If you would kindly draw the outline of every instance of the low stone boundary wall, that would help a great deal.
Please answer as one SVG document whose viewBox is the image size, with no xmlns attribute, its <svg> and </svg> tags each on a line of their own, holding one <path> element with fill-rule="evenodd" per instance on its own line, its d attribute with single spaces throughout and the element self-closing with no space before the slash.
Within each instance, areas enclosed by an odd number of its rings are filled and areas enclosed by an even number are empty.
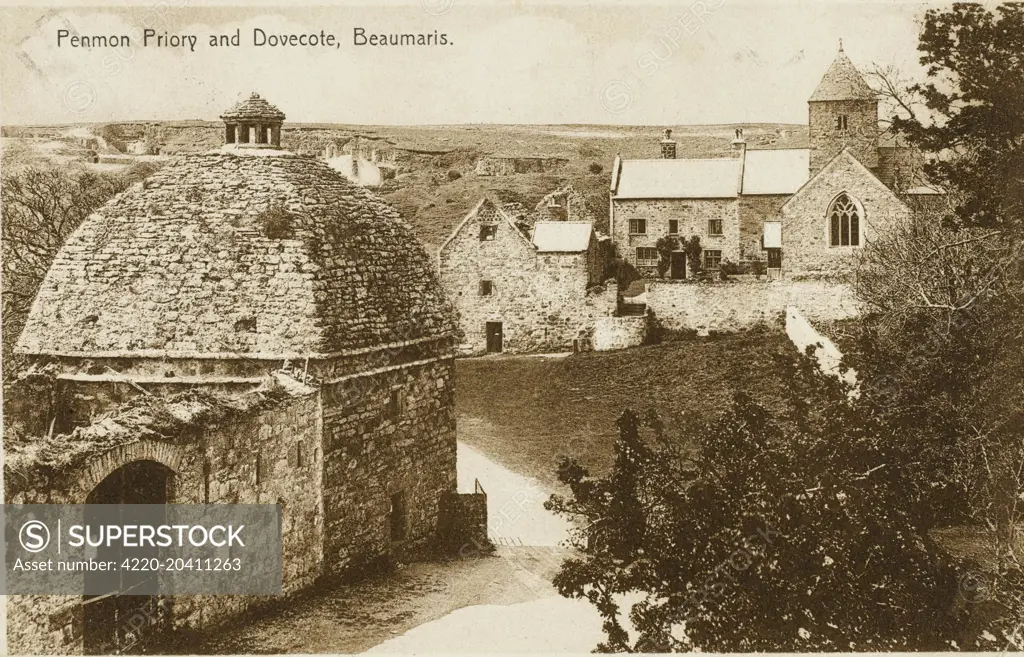
<svg viewBox="0 0 1024 657">
<path fill-rule="evenodd" d="M 613 317 L 614 316 L 596 318 L 593 340 L 593 347 L 595 351 L 604 351 L 629 348 L 641 345 L 646 339 L 648 327 L 648 315 L 639 316 Z"/>
<path fill-rule="evenodd" d="M 487 495 L 478 486 L 478 491 L 473 493 L 447 493 L 442 497 L 439 530 L 440 547 L 450 554 L 458 556 L 467 556 L 472 553 L 487 552 L 493 549 L 488 537 L 488 526 Z"/>
<path fill-rule="evenodd" d="M 832 341 L 818 332 L 802 314 L 795 307 L 788 307 L 786 311 L 786 332 L 789 338 L 800 352 L 804 353 L 808 346 L 815 345 L 820 346 L 814 351 L 819 367 L 824 373 L 829 374 L 842 378 L 852 387 L 856 390 L 857 382 L 856 372 L 849 370 L 844 373 L 840 372 L 839 366 L 843 355 Z"/>
<path fill-rule="evenodd" d="M 852 318 L 859 314 L 859 303 L 848 285 L 829 281 L 758 281 L 693 283 L 660 280 L 649 282 L 647 292 L 647 304 L 655 319 L 664 328 L 672 330 L 720 331 L 727 332 L 742 330 L 762 323 L 780 321 L 788 307 L 794 307 L 810 320 L 829 321 Z"/>
</svg>

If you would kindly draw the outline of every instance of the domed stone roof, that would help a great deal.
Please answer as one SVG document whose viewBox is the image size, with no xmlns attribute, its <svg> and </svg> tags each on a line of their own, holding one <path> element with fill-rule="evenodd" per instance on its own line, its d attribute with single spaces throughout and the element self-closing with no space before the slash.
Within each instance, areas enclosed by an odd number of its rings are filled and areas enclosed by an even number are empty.
<svg viewBox="0 0 1024 657">
<path fill-rule="evenodd" d="M 220 118 L 227 121 L 234 120 L 260 120 L 282 122 L 285 118 L 285 114 L 275 106 L 271 104 L 254 92 L 249 98 L 236 104 L 222 114 Z"/>
<path fill-rule="evenodd" d="M 42 284 L 18 344 L 20 353 L 93 357 L 268 358 L 317 357 L 450 335 L 454 329 L 453 318 L 431 262 L 407 224 L 381 198 L 351 183 L 318 160 L 279 151 L 259 155 L 222 151 L 180 158 L 111 200 L 83 223 L 60 250 Z"/>
</svg>

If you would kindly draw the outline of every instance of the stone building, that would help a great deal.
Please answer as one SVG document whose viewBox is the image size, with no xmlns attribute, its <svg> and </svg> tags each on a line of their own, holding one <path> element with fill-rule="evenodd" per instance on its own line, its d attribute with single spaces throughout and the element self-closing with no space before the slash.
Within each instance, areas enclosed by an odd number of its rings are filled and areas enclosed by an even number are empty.
<svg viewBox="0 0 1024 657">
<path fill-rule="evenodd" d="M 619 256 L 648 276 L 655 276 L 661 258 L 656 246 L 661 237 L 700 238 L 703 268 L 715 270 L 724 262 L 764 261 L 772 275 L 818 276 L 849 272 L 852 254 L 886 226 L 906 215 L 924 199 L 938 194 L 920 180 L 920 157 L 879 132 L 877 98 L 840 46 L 839 53 L 808 100 L 809 148 L 765 150 L 748 148 L 742 129 L 736 131 L 731 156 L 705 159 L 676 159 L 676 144 L 668 130 L 660 143 L 661 159 L 636 160 L 616 158 L 613 165 L 610 200 L 610 229 Z M 687 278 L 686 255 L 681 248 L 672 254 L 667 270 L 671 278 Z"/>
<path fill-rule="evenodd" d="M 263 503 L 283 506 L 283 592 L 294 593 L 324 579 L 359 572 L 378 561 L 415 556 L 433 544 L 446 525 L 443 509 L 474 506 L 456 497 L 456 451 L 453 380 L 455 320 L 431 261 L 399 214 L 376 195 L 352 184 L 317 158 L 300 157 L 276 148 L 283 114 L 255 95 L 224 119 L 239 126 L 220 150 L 179 158 L 101 207 L 72 234 L 55 259 L 35 300 L 16 349 L 34 362 L 30 372 L 5 394 L 6 500 L 11 503 Z M 132 649 L 115 619 L 152 600 L 130 596 L 97 599 L 67 596 L 9 596 L 6 610 L 11 652 L 52 653 L 111 652 Z M 267 600 L 245 596 L 180 596 L 159 600 L 161 612 L 144 630 L 154 636 L 166 628 L 207 630 Z M 246 124 L 256 125 L 256 140 L 246 140 Z"/>
<path fill-rule="evenodd" d="M 596 318 L 611 316 L 616 309 L 617 293 L 614 285 L 602 286 L 607 242 L 586 222 L 556 221 L 536 221 L 526 233 L 500 206 L 485 198 L 466 216 L 439 250 L 440 279 L 458 311 L 461 336 L 459 351 L 464 355 L 504 352 L 552 352 L 578 348 L 592 339 Z"/>
</svg>

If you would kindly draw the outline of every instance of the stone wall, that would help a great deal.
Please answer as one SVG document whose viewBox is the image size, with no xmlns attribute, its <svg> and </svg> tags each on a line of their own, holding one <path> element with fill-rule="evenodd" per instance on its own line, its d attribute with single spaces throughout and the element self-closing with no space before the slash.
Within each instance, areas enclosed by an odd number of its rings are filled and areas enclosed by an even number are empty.
<svg viewBox="0 0 1024 657">
<path fill-rule="evenodd" d="M 527 173 L 543 173 L 556 171 L 566 164 L 569 160 L 559 157 L 518 157 L 486 156 L 480 158 L 477 162 L 475 172 L 477 176 L 504 176 Z"/>
<path fill-rule="evenodd" d="M 449 355 L 432 362 L 326 384 L 323 389 L 324 521 L 324 563 L 327 574 L 340 575 L 378 560 L 416 552 L 436 537 L 442 495 L 456 491 L 456 447 L 453 385 L 454 359 Z M 401 495 L 405 518 L 402 536 L 392 537 L 390 519 L 395 497 Z"/>
<path fill-rule="evenodd" d="M 648 284 L 647 305 L 661 327 L 674 330 L 719 331 L 725 332 L 741 330 L 766 322 L 781 322 L 786 307 L 793 306 L 812 319 L 827 321 L 855 317 L 859 312 L 859 304 L 848 285 L 824 281 L 767 281 L 696 283 L 658 280 Z"/>
<path fill-rule="evenodd" d="M 647 337 L 648 317 L 644 316 L 602 317 L 596 320 L 593 341 L 593 347 L 595 351 L 603 351 L 629 348 L 641 345 Z"/>
<path fill-rule="evenodd" d="M 479 491 L 474 493 L 448 493 L 442 499 L 442 525 L 439 532 L 441 545 L 449 554 L 461 556 L 493 550 L 488 534 L 487 494 Z"/>
<path fill-rule="evenodd" d="M 166 398 L 167 404 L 185 404 L 173 412 L 125 412 L 75 430 L 72 439 L 82 442 L 84 455 L 65 473 L 26 476 L 20 464 L 5 477 L 6 499 L 13 503 L 82 503 L 98 482 L 125 463 L 155 459 L 174 471 L 175 503 L 281 504 L 283 509 L 283 590 L 286 595 L 301 592 L 322 577 L 362 574 L 361 567 L 371 562 L 417 555 L 437 538 L 443 496 L 457 490 L 452 345 L 447 341 L 401 346 L 380 353 L 355 355 L 344 363 L 313 363 L 311 373 L 350 372 L 307 386 L 280 373 L 279 380 L 291 383 L 273 394 L 284 399 L 214 420 L 198 410 L 193 418 L 183 411 L 196 405 L 189 395 Z M 8 635 L 11 651 L 26 653 L 80 653 L 82 649 L 82 601 L 81 597 L 9 596 Z M 253 608 L 280 601 L 276 596 L 177 596 L 170 600 L 170 617 L 175 629 L 210 630 Z M 64 381 L 56 384 L 74 399 L 80 417 L 89 418 L 94 409 L 92 403 L 133 406 L 165 403 L 151 384 L 149 396 L 124 381 Z M 398 494 L 405 512 L 402 536 L 392 536 L 391 510 Z M 121 420 L 126 418 L 183 418 L 172 426 L 148 427 Z M 169 443 L 138 439 L 139 434 L 167 435 Z"/>
<path fill-rule="evenodd" d="M 617 305 L 617 291 L 614 286 L 591 288 L 591 279 L 603 265 L 599 241 L 592 238 L 590 250 L 579 253 L 538 253 L 522 233 L 505 219 L 493 220 L 494 215 L 482 208 L 480 213 L 467 221 L 442 248 L 439 254 L 441 281 L 458 312 L 461 333 L 459 352 L 462 356 L 486 353 L 486 327 L 488 322 L 500 322 L 502 326 L 503 352 L 522 353 L 568 350 L 572 348 L 573 340 L 592 332 L 595 318 L 612 315 Z M 480 222 L 495 226 L 494 240 L 479 240 Z M 481 283 L 490 281 L 490 294 L 482 294 Z"/>
<path fill-rule="evenodd" d="M 865 166 L 872 168 L 878 166 L 878 112 L 877 101 L 867 100 L 848 100 L 844 101 L 818 101 L 809 103 L 810 171 L 815 173 L 844 148 L 849 147 L 854 154 Z M 837 130 L 836 117 L 841 114 L 847 116 L 847 131 Z"/>
<path fill-rule="evenodd" d="M 800 311 L 793 307 L 787 307 L 786 312 L 786 333 L 800 353 L 805 353 L 809 346 L 816 346 L 815 357 L 820 368 L 824 373 L 839 377 L 852 386 L 856 386 L 857 381 L 856 374 L 853 370 L 848 370 L 844 373 L 840 371 L 840 365 L 843 355 L 831 340 L 817 331 L 803 315 Z"/>
<path fill-rule="evenodd" d="M 746 195 L 740 197 L 738 210 L 740 229 L 740 258 L 744 260 L 756 259 L 763 260 L 767 258 L 766 252 L 762 247 L 763 227 L 764 221 L 778 221 L 781 214 L 781 208 L 791 195 Z"/>
<path fill-rule="evenodd" d="M 738 261 L 741 256 L 741 240 L 737 199 L 626 199 L 613 201 L 613 237 L 619 257 L 636 267 L 636 247 L 654 247 L 659 239 L 669 235 L 669 219 L 679 220 L 678 238 L 687 239 L 694 235 L 699 236 L 702 247 L 708 249 L 721 250 L 723 259 Z M 630 235 L 630 219 L 646 219 L 646 235 Z M 709 219 L 721 219 L 723 232 L 721 236 L 708 235 Z M 647 276 L 657 275 L 656 266 L 637 268 Z"/>
<path fill-rule="evenodd" d="M 111 437 L 112 448 L 98 453 L 62 477 L 32 480 L 31 486 L 18 486 L 24 479 L 9 472 L 5 478 L 6 498 L 10 503 L 85 504 L 87 494 L 110 473 L 129 462 L 152 460 L 165 464 L 174 471 L 174 503 L 206 503 L 283 504 L 282 564 L 284 593 L 294 593 L 310 585 L 321 575 L 323 516 L 321 493 L 319 431 L 319 395 L 312 394 L 286 400 L 260 412 L 234 417 L 228 423 L 186 425 L 172 442 L 134 439 L 121 443 Z M 82 596 L 8 596 L 7 619 L 9 650 L 14 653 L 74 654 L 83 652 Z M 264 596 L 176 596 L 169 600 L 170 617 L 174 628 L 196 630 L 213 628 L 256 606 L 278 599 Z M 83 442 L 95 440 L 99 426 L 80 435 Z M 141 426 L 124 429 L 145 434 Z"/>
<path fill-rule="evenodd" d="M 782 208 L 783 271 L 787 274 L 824 276 L 844 275 L 852 271 L 855 257 L 860 246 L 830 246 L 828 211 L 833 200 L 841 193 L 845 192 L 861 205 L 861 246 L 897 221 L 909 216 L 910 210 L 868 170 L 847 152 L 835 159 L 792 198 Z"/>
</svg>

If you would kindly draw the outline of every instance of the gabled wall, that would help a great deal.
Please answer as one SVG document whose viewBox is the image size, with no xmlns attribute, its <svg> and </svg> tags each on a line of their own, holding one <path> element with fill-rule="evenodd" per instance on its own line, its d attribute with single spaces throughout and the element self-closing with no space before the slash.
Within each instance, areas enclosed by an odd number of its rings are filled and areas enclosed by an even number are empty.
<svg viewBox="0 0 1024 657">
<path fill-rule="evenodd" d="M 593 237 L 588 252 L 568 253 L 538 253 L 533 245 L 488 201 L 472 213 L 441 248 L 439 255 L 441 281 L 458 312 L 461 335 L 459 352 L 465 356 L 486 353 L 486 323 L 501 322 L 503 335 L 503 353 L 521 353 L 570 350 L 576 338 L 587 337 L 593 331 L 594 317 L 611 315 L 615 311 L 617 291 L 613 288 L 596 293 L 587 293 L 592 282 L 603 273 L 603 261 L 598 252 L 598 242 Z M 495 240 L 480 241 L 481 222 L 496 225 Z M 489 296 L 481 295 L 480 281 L 491 280 L 492 292 Z"/>
<path fill-rule="evenodd" d="M 783 206 L 782 217 L 783 270 L 786 276 L 797 275 L 814 275 L 837 276 L 849 274 L 853 271 L 855 257 L 864 244 L 901 218 L 909 216 L 910 210 L 862 164 L 845 150 L 830 162 Z M 845 192 L 862 205 L 860 246 L 833 247 L 829 245 L 827 214 L 831 203 L 841 192 Z"/>
</svg>

